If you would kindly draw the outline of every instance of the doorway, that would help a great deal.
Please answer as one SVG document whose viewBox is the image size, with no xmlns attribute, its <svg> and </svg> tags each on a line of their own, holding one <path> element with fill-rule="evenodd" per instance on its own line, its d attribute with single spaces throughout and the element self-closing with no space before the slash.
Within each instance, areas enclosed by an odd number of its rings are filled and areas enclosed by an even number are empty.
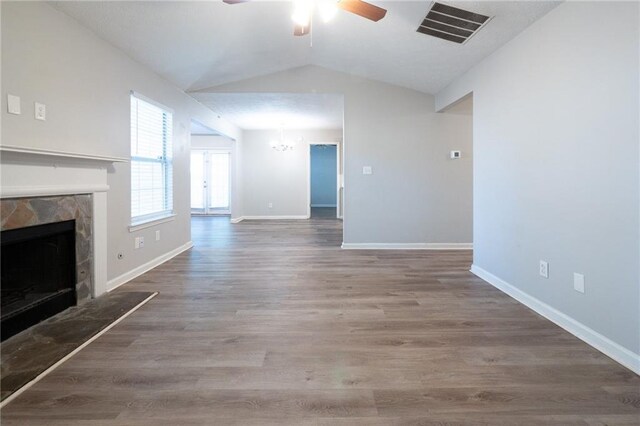
<svg viewBox="0 0 640 426">
<path fill-rule="evenodd" d="M 230 214 L 231 202 L 231 150 L 227 149 L 203 150 L 195 149 L 191 151 L 191 213 L 202 215 L 225 215 Z"/>
<path fill-rule="evenodd" d="M 335 219 L 340 217 L 340 153 L 339 146 L 337 142 L 310 144 L 309 149 L 309 217 L 315 219 L 328 218 Z"/>
</svg>

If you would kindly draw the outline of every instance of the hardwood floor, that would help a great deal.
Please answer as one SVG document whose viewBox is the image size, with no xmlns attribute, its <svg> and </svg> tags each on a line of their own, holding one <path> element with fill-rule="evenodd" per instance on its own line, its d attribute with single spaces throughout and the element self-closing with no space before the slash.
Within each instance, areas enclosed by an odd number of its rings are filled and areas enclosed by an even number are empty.
<svg viewBox="0 0 640 426">
<path fill-rule="evenodd" d="M 226 218 L 193 218 L 194 248 L 122 287 L 117 291 L 156 290 L 159 295 L 7 406 L 2 413 L 2 425 L 288 425 L 569 424 L 576 425 L 615 424 L 638 425 L 640 421 L 640 378 L 469 273 L 470 251 L 341 251 L 341 222 L 336 220 L 280 221 L 254 221 L 231 225 Z"/>
</svg>

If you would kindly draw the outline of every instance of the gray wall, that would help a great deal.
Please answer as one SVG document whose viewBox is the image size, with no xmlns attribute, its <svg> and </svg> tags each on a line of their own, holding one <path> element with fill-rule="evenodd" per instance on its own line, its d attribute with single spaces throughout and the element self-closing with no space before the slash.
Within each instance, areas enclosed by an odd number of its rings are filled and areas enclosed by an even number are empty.
<svg viewBox="0 0 640 426">
<path fill-rule="evenodd" d="M 189 188 L 189 133 L 191 118 L 239 140 L 242 132 L 187 95 L 104 41 L 69 17 L 42 3 L 28 2 L 2 2 L 2 144 L 34 148 L 59 150 L 83 154 L 130 157 L 130 116 L 129 91 L 134 90 L 174 110 L 174 206 L 177 216 L 174 221 L 129 234 L 130 210 L 130 169 L 127 163 L 116 164 L 109 169 L 108 216 L 108 278 L 113 279 L 190 241 Z M 6 96 L 9 92 L 22 98 L 23 115 L 7 115 Z M 47 122 L 33 120 L 33 101 L 43 102 L 47 107 Z M 133 238 L 139 235 L 145 236 L 145 249 L 134 250 Z M 155 230 L 161 230 L 161 241 L 155 242 Z M 125 253 L 124 260 L 117 260 L 117 252 Z"/>
<path fill-rule="evenodd" d="M 472 241 L 472 163 L 471 120 L 470 116 L 434 113 L 434 97 L 422 93 L 313 66 L 306 66 L 287 71 L 207 89 L 203 92 L 259 92 L 336 93 L 345 95 L 344 123 L 344 243 L 468 243 Z M 462 149 L 465 158 L 454 161 L 448 160 L 451 149 Z M 373 166 L 373 175 L 362 175 L 362 166 Z"/>
<path fill-rule="evenodd" d="M 285 139 L 292 140 L 303 138 L 303 142 L 294 142 L 295 148 L 291 151 L 275 151 L 270 144 L 271 140 L 279 138 L 279 130 L 244 130 L 243 135 L 243 174 L 244 216 L 293 216 L 304 217 L 308 216 L 309 194 L 308 180 L 309 176 L 309 142 L 340 142 L 343 134 L 341 130 L 285 130 Z M 272 203 L 273 207 L 269 209 L 268 204 Z"/>
<path fill-rule="evenodd" d="M 437 104 L 440 109 L 473 90 L 474 108 L 474 264 L 632 351 L 640 354 L 639 149 L 639 42 L 638 3 L 568 2 L 559 6 L 516 38 L 437 95 Z M 581 294 L 573 290 L 573 272 L 584 273 L 587 292 Z M 540 258 L 550 263 L 550 278 L 545 280 L 537 274 Z"/>
</svg>

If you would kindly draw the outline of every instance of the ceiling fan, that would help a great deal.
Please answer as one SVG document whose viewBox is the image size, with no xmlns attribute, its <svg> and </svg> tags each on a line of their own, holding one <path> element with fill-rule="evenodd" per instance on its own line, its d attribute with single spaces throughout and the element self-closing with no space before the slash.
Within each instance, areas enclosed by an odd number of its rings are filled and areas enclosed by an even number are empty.
<svg viewBox="0 0 640 426">
<path fill-rule="evenodd" d="M 317 7 L 324 21 L 327 22 L 336 14 L 338 8 L 376 22 L 383 18 L 386 14 L 387 10 L 361 0 L 293 0 L 294 8 L 292 16 L 294 23 L 294 36 L 303 36 L 309 34 L 311 27 L 311 19 L 315 8 Z M 231 4 L 244 3 L 252 0 L 223 0 L 224 3 Z"/>
</svg>

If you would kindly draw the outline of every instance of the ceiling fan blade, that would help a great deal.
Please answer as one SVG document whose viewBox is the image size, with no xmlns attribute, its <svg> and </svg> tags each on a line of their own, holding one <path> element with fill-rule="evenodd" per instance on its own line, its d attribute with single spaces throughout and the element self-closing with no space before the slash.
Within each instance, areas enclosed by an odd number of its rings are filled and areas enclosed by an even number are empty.
<svg viewBox="0 0 640 426">
<path fill-rule="evenodd" d="M 342 9 L 373 21 L 378 21 L 383 18 L 386 14 L 387 10 L 361 0 L 340 0 L 337 4 L 338 7 Z"/>
<path fill-rule="evenodd" d="M 251 0 L 223 0 L 224 3 L 229 4 L 233 4 L 244 3 L 249 1 Z"/>
<path fill-rule="evenodd" d="M 294 36 L 304 36 L 308 34 L 309 34 L 309 26 L 294 25 Z"/>
</svg>

